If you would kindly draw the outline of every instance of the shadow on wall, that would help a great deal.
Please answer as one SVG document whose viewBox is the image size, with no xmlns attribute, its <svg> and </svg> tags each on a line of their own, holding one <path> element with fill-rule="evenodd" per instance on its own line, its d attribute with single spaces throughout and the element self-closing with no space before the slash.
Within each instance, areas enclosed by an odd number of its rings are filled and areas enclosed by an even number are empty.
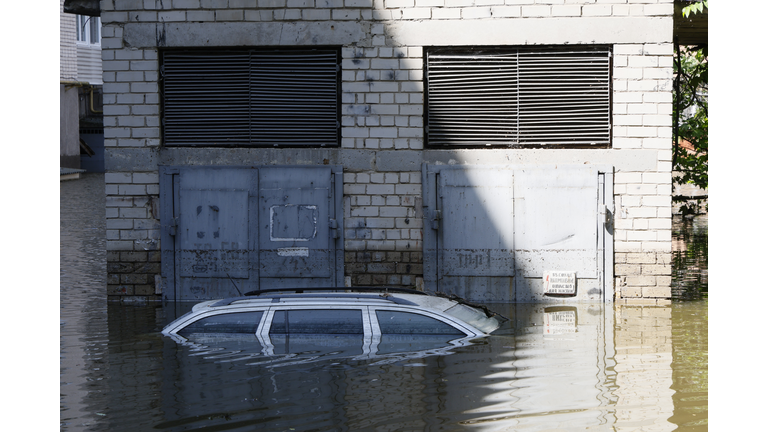
<svg viewBox="0 0 768 432">
<path fill-rule="evenodd" d="M 432 165 L 425 163 L 423 171 L 423 189 L 425 210 L 424 231 L 424 288 L 457 295 L 474 301 L 491 302 L 539 302 L 612 301 L 613 291 L 606 292 L 612 278 L 606 275 L 606 257 L 612 262 L 612 246 L 607 252 L 604 244 L 612 244 L 611 227 L 598 218 L 605 217 L 605 196 L 612 197 L 611 180 L 606 181 L 606 170 L 591 165 L 523 166 Z M 544 282 L 547 274 L 560 277 L 559 284 Z"/>
</svg>

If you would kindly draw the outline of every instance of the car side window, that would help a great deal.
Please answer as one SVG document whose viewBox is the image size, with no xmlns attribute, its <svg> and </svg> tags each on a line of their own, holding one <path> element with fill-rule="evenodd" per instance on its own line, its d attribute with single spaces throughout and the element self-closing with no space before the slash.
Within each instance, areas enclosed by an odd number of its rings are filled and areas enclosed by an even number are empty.
<svg viewBox="0 0 768 432">
<path fill-rule="evenodd" d="M 246 333 L 255 334 L 264 311 L 257 311 L 255 312 L 244 312 L 214 315 L 203 318 L 192 323 L 176 333 L 183 336 L 195 333 Z"/>
<path fill-rule="evenodd" d="M 464 335 L 464 332 L 446 323 L 430 317 L 414 313 L 385 310 L 377 310 L 376 313 L 380 329 L 382 335 L 393 334 L 418 335 Z"/>
<path fill-rule="evenodd" d="M 332 309 L 330 310 L 281 310 L 275 311 L 269 333 L 274 334 L 363 334 L 362 310 L 342 310 Z"/>
</svg>

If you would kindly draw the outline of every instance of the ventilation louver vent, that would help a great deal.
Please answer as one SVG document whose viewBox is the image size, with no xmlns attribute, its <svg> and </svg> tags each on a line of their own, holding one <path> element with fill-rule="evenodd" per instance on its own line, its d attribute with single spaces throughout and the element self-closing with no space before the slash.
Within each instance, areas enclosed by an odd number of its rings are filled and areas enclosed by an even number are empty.
<svg viewBox="0 0 768 432">
<path fill-rule="evenodd" d="M 163 91 L 163 126 L 164 144 L 172 146 L 336 146 L 339 142 L 339 49 L 292 50 L 244 49 L 240 50 L 197 51 L 192 50 L 164 52 L 162 73 Z"/>
<path fill-rule="evenodd" d="M 430 147 L 456 147 L 538 145 L 610 145 L 610 50 L 606 48 L 598 49 L 441 49 L 428 49 L 426 78 L 427 96 L 427 142 Z"/>
</svg>

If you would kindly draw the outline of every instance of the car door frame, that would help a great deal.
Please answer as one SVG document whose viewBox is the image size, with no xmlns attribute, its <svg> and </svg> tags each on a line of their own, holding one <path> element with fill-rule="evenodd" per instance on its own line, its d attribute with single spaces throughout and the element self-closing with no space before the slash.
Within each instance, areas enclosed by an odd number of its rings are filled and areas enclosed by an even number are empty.
<svg viewBox="0 0 768 432">
<path fill-rule="evenodd" d="M 362 355 L 366 356 L 371 354 L 372 342 L 372 333 L 370 317 L 366 305 L 316 305 L 307 304 L 298 306 L 282 305 L 269 306 L 265 313 L 256 335 L 263 348 L 264 355 L 273 356 L 275 348 L 271 341 L 269 332 L 273 321 L 274 313 L 281 310 L 289 311 L 294 310 L 360 310 L 363 323 L 363 336 Z"/>
</svg>

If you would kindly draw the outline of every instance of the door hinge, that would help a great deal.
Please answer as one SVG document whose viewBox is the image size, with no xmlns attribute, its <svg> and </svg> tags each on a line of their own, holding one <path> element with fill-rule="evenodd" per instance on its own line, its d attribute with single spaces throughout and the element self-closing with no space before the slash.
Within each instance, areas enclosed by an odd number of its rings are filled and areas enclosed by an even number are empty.
<svg viewBox="0 0 768 432">
<path fill-rule="evenodd" d="M 178 220 L 177 216 L 176 218 L 172 218 L 169 225 L 168 226 L 168 231 L 169 235 L 174 236 L 178 235 L 177 234 Z"/>
<path fill-rule="evenodd" d="M 599 218 L 602 223 L 606 225 L 610 224 L 612 220 L 612 215 L 610 211 L 607 207 L 606 205 L 600 205 L 599 210 Z"/>
<path fill-rule="evenodd" d="M 338 228 L 338 224 L 336 220 L 334 219 L 329 219 L 329 221 L 330 235 L 332 239 L 338 239 L 339 237 Z"/>
<path fill-rule="evenodd" d="M 439 222 L 442 218 L 442 214 L 441 210 L 433 210 L 431 213 L 430 217 L 431 221 L 431 227 L 434 231 L 439 229 Z"/>
</svg>

